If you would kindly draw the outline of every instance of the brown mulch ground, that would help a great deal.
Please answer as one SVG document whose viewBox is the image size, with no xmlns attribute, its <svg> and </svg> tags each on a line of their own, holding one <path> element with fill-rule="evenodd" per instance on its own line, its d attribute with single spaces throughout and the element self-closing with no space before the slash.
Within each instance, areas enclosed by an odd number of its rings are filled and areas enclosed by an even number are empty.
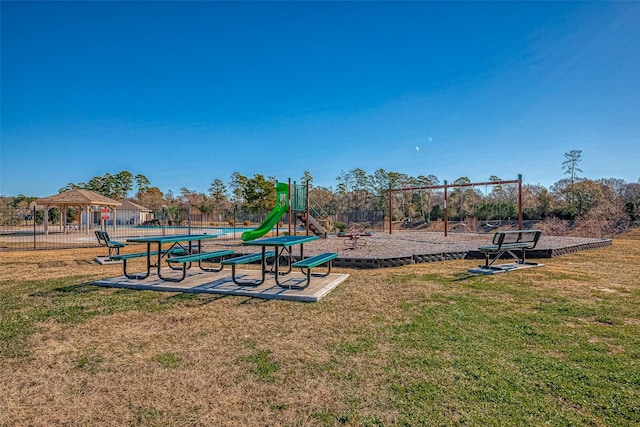
<svg viewBox="0 0 640 427">
<path fill-rule="evenodd" d="M 387 257 L 396 257 L 447 252 L 463 252 L 477 249 L 481 246 L 490 244 L 494 234 L 450 233 L 446 238 L 442 232 L 409 231 L 395 231 L 391 234 L 383 232 L 374 232 L 371 236 L 361 237 L 357 240 L 361 243 L 354 249 L 347 246 L 348 239 L 331 234 L 325 239 L 321 239 L 304 245 L 306 255 L 313 255 L 325 252 L 337 252 L 340 257 L 376 258 Z M 581 244 L 602 241 L 600 239 L 577 237 L 548 236 L 542 235 L 537 245 L 537 249 L 552 249 Z M 218 240 L 207 242 L 205 246 L 206 250 L 229 248 L 239 252 L 258 252 L 261 248 L 250 246 L 242 246 L 241 240 Z"/>
</svg>

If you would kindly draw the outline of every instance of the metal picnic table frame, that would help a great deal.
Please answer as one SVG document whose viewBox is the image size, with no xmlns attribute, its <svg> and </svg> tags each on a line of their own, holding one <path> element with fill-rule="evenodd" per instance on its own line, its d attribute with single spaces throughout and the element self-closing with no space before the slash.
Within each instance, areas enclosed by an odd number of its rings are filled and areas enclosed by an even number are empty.
<svg viewBox="0 0 640 427">
<path fill-rule="evenodd" d="M 179 249 L 182 253 L 187 254 L 199 253 L 201 250 L 201 241 L 212 239 L 219 237 L 215 234 L 198 234 L 196 235 L 169 235 L 136 237 L 126 239 L 127 243 L 146 243 L 146 274 L 128 274 L 126 271 L 126 259 L 123 265 L 124 275 L 130 279 L 137 279 L 141 280 L 149 277 L 152 267 L 157 267 L 157 275 L 161 280 L 170 281 L 180 281 L 173 278 L 165 277 L 161 275 L 162 261 L 163 257 L 168 257 Z M 171 243 L 171 246 L 165 250 L 162 249 L 162 245 Z M 157 250 L 152 252 L 152 244 L 157 244 Z M 152 255 L 157 257 L 155 263 L 151 262 Z M 194 242 L 198 243 L 194 249 Z M 177 269 L 169 265 L 172 270 Z"/>
<path fill-rule="evenodd" d="M 271 272 L 275 274 L 275 281 L 278 286 L 287 288 L 278 281 L 279 275 L 285 275 L 291 272 L 293 261 L 292 247 L 296 246 L 300 246 L 300 259 L 304 258 L 304 244 L 319 239 L 317 235 L 303 236 L 297 236 L 285 235 L 260 239 L 244 242 L 243 245 L 252 246 L 260 246 L 262 251 L 261 264 L 261 280 L 251 285 L 261 285 L 265 280 L 267 267 L 266 264 L 266 247 L 274 247 L 275 255 Z M 280 271 L 280 257 L 286 252 L 284 256 L 288 258 L 288 269 L 285 273 Z"/>
</svg>

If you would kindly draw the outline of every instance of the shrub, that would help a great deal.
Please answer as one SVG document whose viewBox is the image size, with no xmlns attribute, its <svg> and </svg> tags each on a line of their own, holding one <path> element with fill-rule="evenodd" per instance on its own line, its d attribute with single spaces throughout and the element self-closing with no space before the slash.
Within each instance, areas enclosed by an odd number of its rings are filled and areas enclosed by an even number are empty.
<svg viewBox="0 0 640 427">
<path fill-rule="evenodd" d="M 558 236 L 562 236 L 567 234 L 569 230 L 569 225 L 568 221 L 552 216 L 546 218 L 542 221 L 537 224 L 537 228 L 541 230 L 545 235 Z"/>
</svg>

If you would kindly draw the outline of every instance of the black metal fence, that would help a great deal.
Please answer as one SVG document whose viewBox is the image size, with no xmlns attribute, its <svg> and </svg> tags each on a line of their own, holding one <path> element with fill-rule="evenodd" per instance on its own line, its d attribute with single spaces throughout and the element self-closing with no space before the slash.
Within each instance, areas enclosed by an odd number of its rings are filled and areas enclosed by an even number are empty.
<svg viewBox="0 0 640 427">
<path fill-rule="evenodd" d="M 188 207 L 176 209 L 164 208 L 153 211 L 146 211 L 118 209 L 105 218 L 100 209 L 90 214 L 80 215 L 70 209 L 63 219 L 61 210 L 51 209 L 48 213 L 48 219 L 45 227 L 44 210 L 5 208 L 0 208 L 0 251 L 54 249 L 84 247 L 94 247 L 98 245 L 95 235 L 95 230 L 106 230 L 112 240 L 124 240 L 128 238 L 150 235 L 193 234 L 218 234 L 221 238 L 238 239 L 243 231 L 254 228 L 262 222 L 267 214 L 248 211 L 241 206 L 236 206 L 231 209 L 205 213 Z M 377 210 L 352 210 L 330 216 L 331 226 L 341 223 L 348 225 L 355 223 L 363 224 L 372 230 L 382 231 L 385 226 L 385 212 Z M 288 227 L 288 219 L 286 215 L 280 223 L 283 228 Z M 296 225 L 301 226 L 299 221 Z"/>
<path fill-rule="evenodd" d="M 235 208 L 227 211 L 204 214 L 200 212 L 191 212 L 188 208 L 178 213 L 164 209 L 142 213 L 136 210 L 116 210 L 115 217 L 103 218 L 100 211 L 93 215 L 78 216 L 67 214 L 67 218 L 62 218 L 59 211 L 51 210 L 45 225 L 43 210 L 18 210 L 10 208 L 0 209 L 0 251 L 17 250 L 32 250 L 83 247 L 91 247 L 99 245 L 95 236 L 95 230 L 106 230 L 112 240 L 123 240 L 127 238 L 149 235 L 192 234 L 217 234 L 224 238 L 239 238 L 242 232 L 253 227 L 263 219 L 261 215 L 250 213 L 240 208 Z"/>
</svg>

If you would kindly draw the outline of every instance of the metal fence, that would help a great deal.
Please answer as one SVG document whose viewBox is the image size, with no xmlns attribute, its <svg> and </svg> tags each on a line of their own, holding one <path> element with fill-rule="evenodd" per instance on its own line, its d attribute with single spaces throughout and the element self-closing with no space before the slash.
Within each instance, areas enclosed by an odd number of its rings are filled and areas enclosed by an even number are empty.
<svg viewBox="0 0 640 427">
<path fill-rule="evenodd" d="M 103 220 L 99 212 L 87 221 L 85 217 L 69 217 L 65 220 L 61 219 L 58 211 L 49 215 L 46 229 L 42 211 L 5 208 L 0 210 L 0 251 L 52 249 L 84 247 L 93 247 L 99 245 L 95 236 L 95 230 L 106 230 L 112 240 L 124 240 L 128 238 L 150 235 L 193 234 L 216 234 L 229 239 L 239 238 L 242 232 L 255 226 L 264 219 L 262 215 L 247 212 L 240 208 L 207 214 L 190 212 L 188 208 L 181 212 L 169 212 L 164 209 L 141 216 L 138 211 L 118 209 L 116 218 Z"/>
<path fill-rule="evenodd" d="M 376 231 L 383 231 L 386 224 L 385 220 L 386 216 L 386 212 L 381 210 L 366 210 L 355 209 L 345 212 L 340 212 L 335 215 L 335 222 L 339 222 L 348 225 L 356 223 L 358 224 L 365 225 L 368 229 Z"/>
<path fill-rule="evenodd" d="M 218 234 L 221 238 L 238 239 L 245 230 L 254 228 L 263 221 L 267 214 L 251 212 L 240 206 L 236 206 L 231 209 L 207 213 L 203 213 L 196 209 L 187 208 L 173 209 L 166 208 L 147 212 L 143 215 L 137 210 L 117 209 L 115 218 L 103 219 L 99 210 L 87 220 L 85 216 L 75 216 L 73 212 L 68 212 L 66 220 L 62 219 L 60 211 L 51 211 L 45 229 L 44 210 L 4 208 L 0 209 L 0 251 L 54 249 L 88 247 L 97 247 L 98 243 L 95 234 L 95 230 L 106 230 L 112 240 L 124 240 L 128 238 L 149 235 L 194 234 Z M 369 229 L 381 232 L 385 226 L 385 212 L 380 210 L 356 210 L 331 215 L 331 224 L 342 223 L 349 225 L 355 223 L 366 224 Z M 280 223 L 284 229 L 288 226 L 286 215 Z"/>
</svg>

